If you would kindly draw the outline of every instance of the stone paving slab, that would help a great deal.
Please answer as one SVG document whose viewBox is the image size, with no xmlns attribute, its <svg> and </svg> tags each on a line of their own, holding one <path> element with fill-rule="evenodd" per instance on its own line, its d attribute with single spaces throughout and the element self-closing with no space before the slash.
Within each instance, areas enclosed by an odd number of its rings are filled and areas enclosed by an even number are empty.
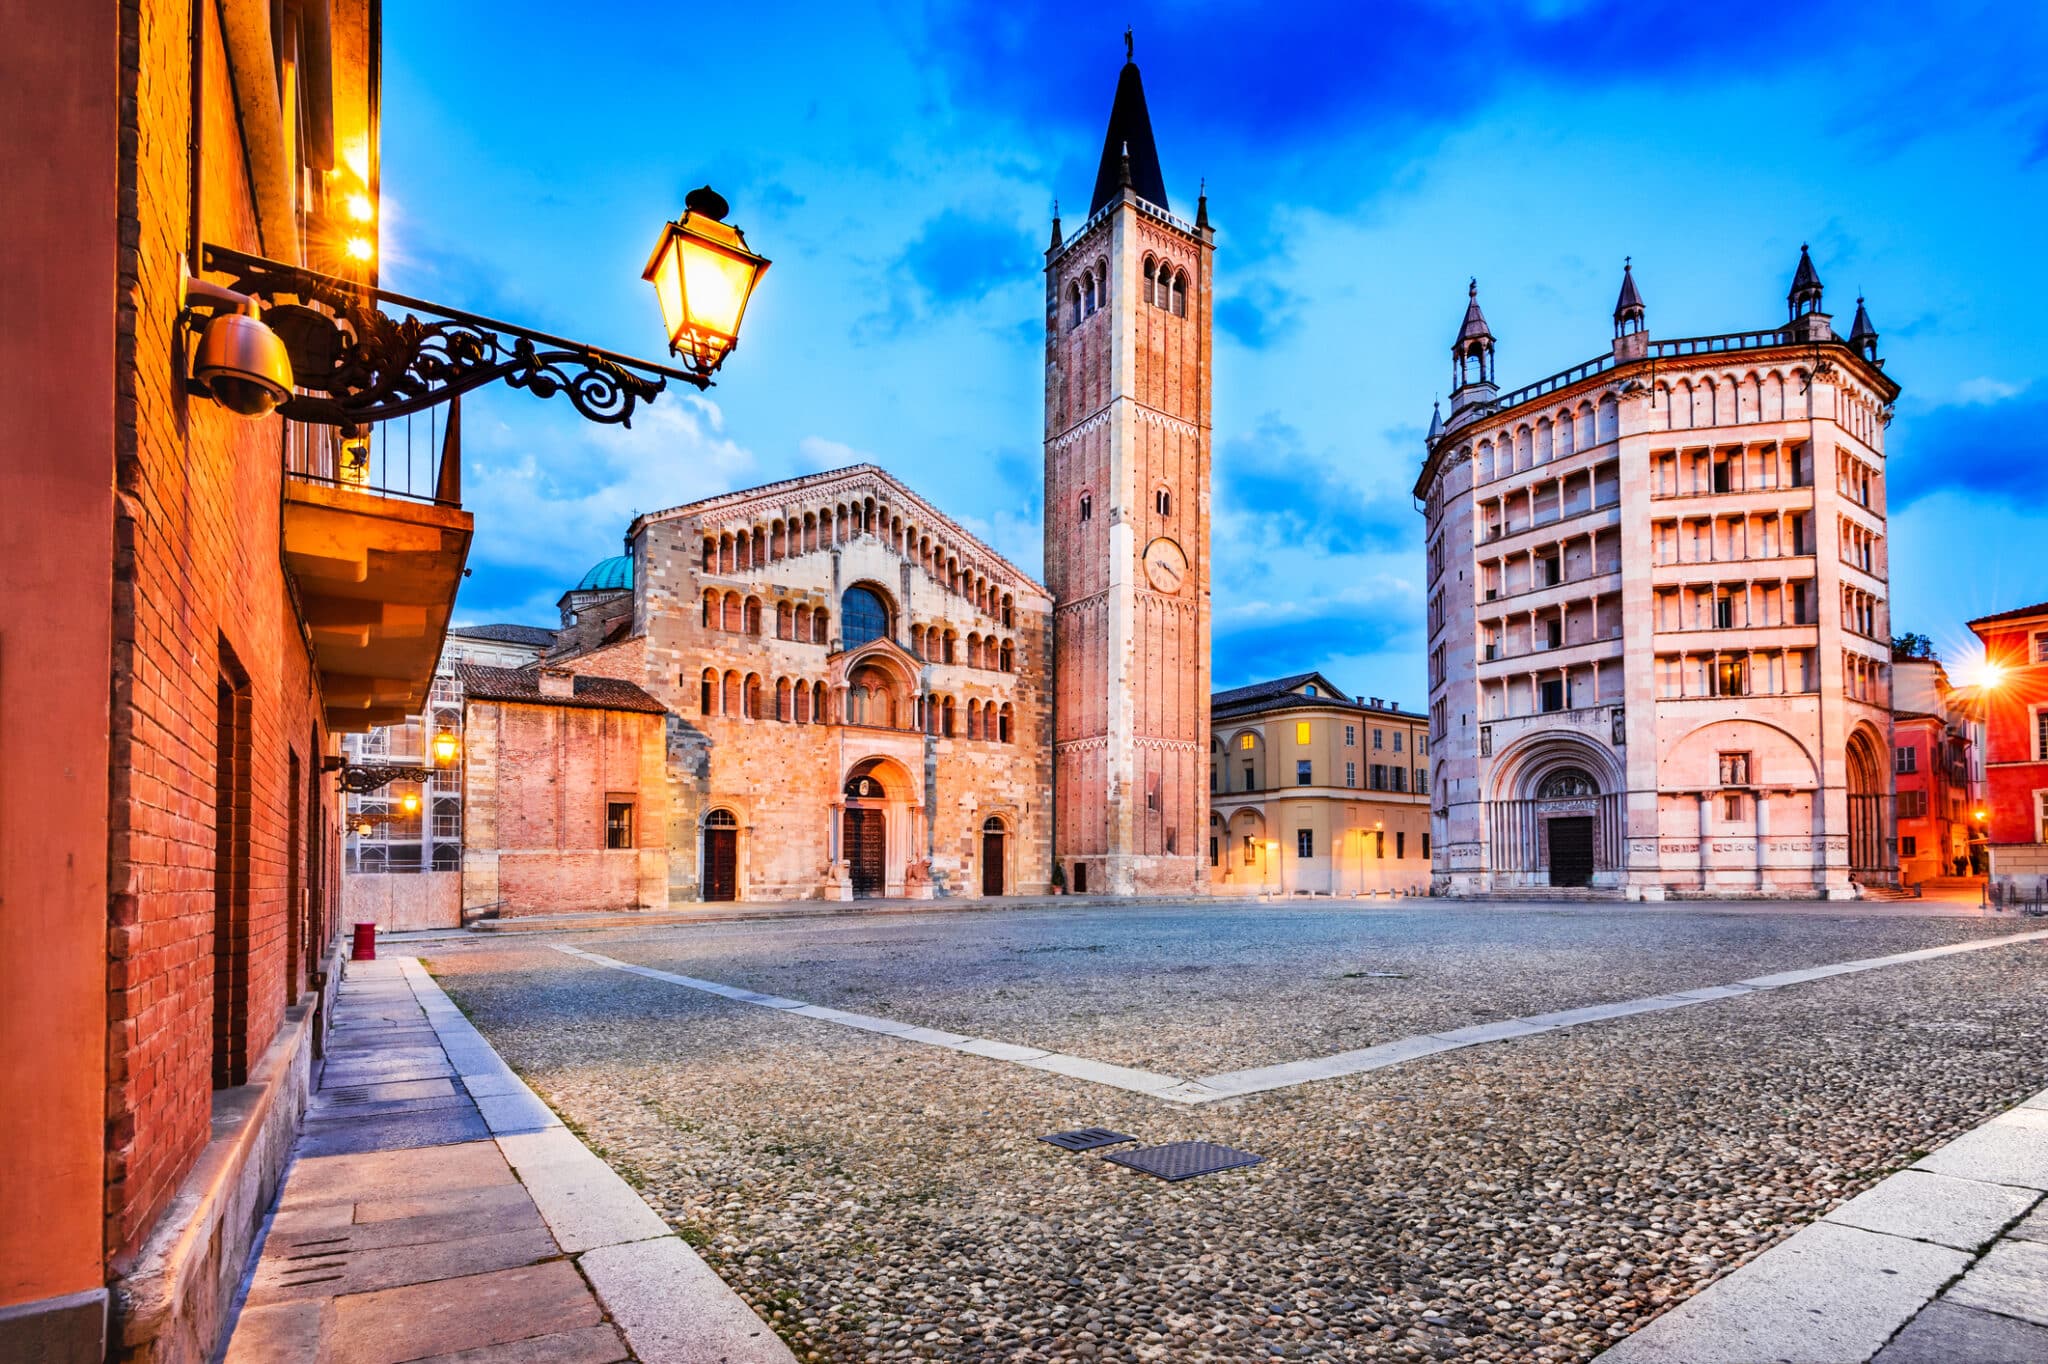
<svg viewBox="0 0 2048 1364">
<path fill-rule="evenodd" d="M 498 1141 L 563 1250 L 575 1253 L 628 1241 L 643 1241 L 667 1234 L 671 1229 L 625 1182 L 565 1127 L 501 1137 Z"/>
<path fill-rule="evenodd" d="M 1919 1160 L 1914 1168 L 1959 1177 L 2048 1191 L 2048 1110 L 2021 1107 L 2003 1114 Z"/>
<path fill-rule="evenodd" d="M 1931 1304 L 1873 1357 L 1872 1364 L 2035 1364 L 2048 1359 L 2048 1329 L 2006 1317 L 1954 1305 L 1946 1299 Z"/>
<path fill-rule="evenodd" d="M 578 1262 L 605 1307 L 624 1330 L 642 1364 L 795 1364 L 791 1352 L 678 1237 L 665 1237 L 659 1240 L 614 1245 L 582 1255 Z"/>
<path fill-rule="evenodd" d="M 381 1151 L 444 1145 L 488 1138 L 492 1129 L 473 1104 L 419 1112 L 382 1114 L 353 1119 L 309 1122 L 302 1133 L 297 1149 L 302 1156 L 319 1157 L 358 1152 Z"/>
<path fill-rule="evenodd" d="M 2032 1206 L 2038 1196 L 2029 1190 L 1910 1169 L 1888 1179 L 1826 1215 L 1824 1221 L 1971 1251 L 1989 1243 Z"/>
<path fill-rule="evenodd" d="M 433 1355 L 485 1349 L 601 1323 L 604 1315 L 586 1283 L 568 1261 L 559 1259 L 529 1267 L 394 1287 L 336 1301 L 331 1364 L 397 1364 Z"/>
<path fill-rule="evenodd" d="M 1992 1312 L 2048 1327 L 2048 1245 L 2036 1241 L 2012 1239 L 1995 1245 L 1945 1296 L 1945 1300 L 1961 1306 Z"/>
<path fill-rule="evenodd" d="M 1955 1249 L 1819 1222 L 1760 1255 L 1736 1273 L 1662 1315 L 1600 1356 L 1601 1364 L 1850 1364 L 1870 1359 L 1898 1329 L 1968 1263 L 1968 1255 Z"/>
</svg>

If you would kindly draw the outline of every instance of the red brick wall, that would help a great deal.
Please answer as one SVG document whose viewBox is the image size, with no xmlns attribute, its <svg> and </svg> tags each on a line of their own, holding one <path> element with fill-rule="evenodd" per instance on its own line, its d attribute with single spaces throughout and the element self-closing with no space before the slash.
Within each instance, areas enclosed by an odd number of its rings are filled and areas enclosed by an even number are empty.
<svg viewBox="0 0 2048 1364">
<path fill-rule="evenodd" d="M 280 562 L 281 422 L 246 422 L 182 392 L 177 318 L 180 257 L 194 251 L 190 198 L 191 6 L 180 0 L 142 0 L 123 5 L 124 112 L 117 328 L 114 649 L 112 701 L 106 1247 L 116 1257 L 138 1245 L 209 1135 L 213 1077 L 216 688 L 228 653 L 248 675 L 248 885 L 243 938 L 246 1061 L 252 1065 L 272 1040 L 287 1000 L 285 949 L 289 859 L 302 858 L 299 885 L 312 886 L 304 862 L 314 836 L 329 841 L 328 869 L 338 865 L 330 798 L 317 831 L 301 823 L 300 848 L 290 848 L 290 754 L 307 780 L 317 780 L 324 734 L 311 660 Z M 199 236 L 240 250 L 261 250 L 216 6 L 198 5 L 205 26 Z"/>
</svg>

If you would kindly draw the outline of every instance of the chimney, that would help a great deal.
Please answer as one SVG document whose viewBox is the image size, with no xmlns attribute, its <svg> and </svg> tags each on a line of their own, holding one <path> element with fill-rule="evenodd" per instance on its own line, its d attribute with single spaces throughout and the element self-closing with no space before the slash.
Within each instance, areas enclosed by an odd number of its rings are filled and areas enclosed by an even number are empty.
<svg viewBox="0 0 2048 1364">
<path fill-rule="evenodd" d="M 547 698 L 566 698 L 574 695 L 574 674 L 570 669 L 558 667 L 541 667 L 538 674 L 538 687 L 540 695 Z"/>
</svg>

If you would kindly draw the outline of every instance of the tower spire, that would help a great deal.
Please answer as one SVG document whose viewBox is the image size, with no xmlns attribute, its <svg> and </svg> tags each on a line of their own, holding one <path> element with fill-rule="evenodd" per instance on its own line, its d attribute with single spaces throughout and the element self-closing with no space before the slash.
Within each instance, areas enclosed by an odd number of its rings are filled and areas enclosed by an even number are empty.
<svg viewBox="0 0 2048 1364">
<path fill-rule="evenodd" d="M 1123 186 L 1122 161 L 1129 156 L 1129 187 L 1141 198 L 1163 210 L 1170 210 L 1139 70 L 1130 56 L 1133 39 L 1126 31 L 1127 59 L 1119 75 L 1089 211 L 1091 216 L 1117 197 Z"/>
<path fill-rule="evenodd" d="M 1631 331 L 1643 330 L 1646 319 L 1646 310 L 1632 275 L 1632 257 L 1625 257 L 1624 276 L 1614 311 L 1615 335 L 1619 337 Z"/>
</svg>

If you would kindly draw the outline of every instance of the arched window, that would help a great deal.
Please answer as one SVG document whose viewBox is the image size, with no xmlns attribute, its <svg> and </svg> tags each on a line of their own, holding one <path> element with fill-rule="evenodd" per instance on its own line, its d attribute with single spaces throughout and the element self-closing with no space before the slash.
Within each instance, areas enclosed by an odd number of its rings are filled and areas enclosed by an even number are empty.
<svg viewBox="0 0 2048 1364">
<path fill-rule="evenodd" d="M 778 678 L 776 685 L 776 720 L 789 723 L 793 717 L 793 708 L 790 684 L 788 678 Z"/>
<path fill-rule="evenodd" d="M 1006 703 L 1001 706 L 999 714 L 999 741 L 1006 744 L 1012 742 L 1013 709 L 1010 704 Z"/>
<path fill-rule="evenodd" d="M 794 719 L 796 723 L 805 724 L 812 722 L 811 692 L 808 685 L 798 680 L 794 689 Z"/>
<path fill-rule="evenodd" d="M 721 628 L 727 632 L 738 632 L 742 629 L 744 616 L 742 600 L 737 593 L 726 593 L 723 603 Z"/>
<path fill-rule="evenodd" d="M 1155 491 L 1155 509 L 1158 515 L 1164 517 L 1171 515 L 1171 495 L 1169 491 L 1163 488 Z"/>
<path fill-rule="evenodd" d="M 754 720 L 761 718 L 761 680 L 758 675 L 748 674 L 744 684 L 743 710 L 744 718 Z"/>
<path fill-rule="evenodd" d="M 1011 672 L 1015 671 L 1014 645 L 1011 640 L 1005 639 L 1000 645 L 999 664 L 1000 670 L 1004 672 Z"/>
<path fill-rule="evenodd" d="M 719 678 L 716 670 L 706 669 L 701 677 L 700 707 L 701 715 L 710 716 L 716 712 L 719 689 Z"/>
<path fill-rule="evenodd" d="M 1144 284 L 1144 302 L 1149 305 L 1155 305 L 1157 300 L 1156 287 L 1157 260 L 1148 254 L 1143 264 Z"/>
<path fill-rule="evenodd" d="M 1084 299 L 1084 315 L 1093 315 L 1098 309 L 1097 287 L 1093 271 L 1084 273 L 1082 284 L 1082 288 Z"/>
<path fill-rule="evenodd" d="M 941 717 L 941 733 L 947 737 L 953 737 L 956 731 L 955 722 L 955 704 L 952 696 L 943 697 Z"/>
<path fill-rule="evenodd" d="M 966 641 L 966 662 L 968 667 L 977 668 L 983 666 L 981 638 L 978 633 L 970 633 Z"/>
<path fill-rule="evenodd" d="M 826 723 L 829 718 L 827 713 L 824 683 L 822 681 L 811 684 L 811 715 L 814 723 Z"/>
<path fill-rule="evenodd" d="M 776 604 L 776 638 L 786 640 L 791 638 L 793 610 L 789 602 L 783 601 Z"/>
<path fill-rule="evenodd" d="M 1098 258 L 1094 274 L 1096 282 L 1096 298 L 1099 306 L 1106 306 L 1108 302 L 1108 271 L 1106 259 Z"/>
<path fill-rule="evenodd" d="M 1187 277 L 1185 271 L 1177 271 L 1173 280 L 1172 293 L 1172 311 L 1176 317 L 1186 317 L 1187 291 Z"/>
<path fill-rule="evenodd" d="M 718 629 L 721 623 L 719 603 L 719 594 L 715 591 L 707 591 L 704 596 L 703 615 L 703 626 L 707 629 Z"/>
<path fill-rule="evenodd" d="M 1070 286 L 1069 293 L 1070 315 L 1070 327 L 1077 327 L 1083 319 L 1083 303 L 1080 288 L 1078 284 Z"/>
<path fill-rule="evenodd" d="M 721 534 L 719 542 L 720 568 L 722 572 L 731 573 L 734 569 L 734 545 L 730 533 Z"/>
<path fill-rule="evenodd" d="M 861 585 L 847 588 L 842 597 L 842 612 L 843 648 L 851 649 L 889 634 L 889 612 L 886 604 L 877 592 Z"/>
<path fill-rule="evenodd" d="M 717 542 L 713 537 L 705 536 L 703 542 L 702 570 L 706 572 L 716 571 L 717 559 Z"/>
<path fill-rule="evenodd" d="M 813 611 L 812 622 L 812 643 L 822 645 L 827 644 L 829 639 L 829 612 L 822 608 Z"/>
<path fill-rule="evenodd" d="M 942 661 L 947 664 L 953 664 L 956 660 L 956 653 L 957 633 L 948 629 L 943 635 Z"/>
<path fill-rule="evenodd" d="M 743 632 L 754 637 L 761 634 L 761 604 L 759 599 L 750 597 L 744 603 Z"/>
<path fill-rule="evenodd" d="M 722 705 L 723 713 L 729 716 L 740 715 L 742 711 L 742 677 L 737 671 L 731 671 L 724 674 Z"/>
<path fill-rule="evenodd" d="M 970 699 L 967 710 L 967 727 L 966 736 L 971 739 L 979 739 L 983 737 L 982 703 L 977 699 Z"/>
<path fill-rule="evenodd" d="M 1001 603 L 1001 623 L 1005 629 L 1014 628 L 1014 605 L 1012 596 L 1004 593 Z"/>
</svg>

